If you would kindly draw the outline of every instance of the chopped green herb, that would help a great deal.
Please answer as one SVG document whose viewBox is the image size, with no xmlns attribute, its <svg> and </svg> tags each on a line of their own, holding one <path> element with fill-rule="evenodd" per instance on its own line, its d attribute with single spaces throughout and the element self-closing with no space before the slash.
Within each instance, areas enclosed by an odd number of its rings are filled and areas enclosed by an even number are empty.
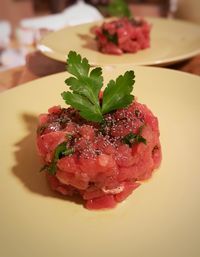
<svg viewBox="0 0 200 257">
<path fill-rule="evenodd" d="M 58 119 L 59 123 L 63 125 L 64 125 L 70 121 L 68 117 L 62 117 Z"/>
<path fill-rule="evenodd" d="M 48 167 L 46 170 L 50 175 L 55 175 L 56 171 L 56 166 L 57 162 L 52 162 Z"/>
<path fill-rule="evenodd" d="M 142 143 L 146 144 L 146 140 L 145 138 L 141 136 L 141 130 L 140 128 L 139 134 L 135 134 L 131 132 L 125 136 L 122 140 L 122 141 L 124 144 L 128 144 L 129 146 L 130 147 L 135 144 L 138 143 Z"/>
<path fill-rule="evenodd" d="M 141 111 L 137 109 L 136 108 L 135 112 L 134 112 L 136 117 L 139 118 L 141 114 Z"/>
<path fill-rule="evenodd" d="M 48 172 L 49 174 L 54 175 L 55 175 L 56 171 L 56 167 L 57 163 L 58 160 L 65 156 L 67 156 L 74 153 L 74 149 L 72 148 L 67 148 L 67 142 L 64 142 L 60 144 L 56 147 L 53 160 L 52 161 L 49 165 L 44 165 L 41 169 L 40 171 L 44 171 L 44 170 Z"/>
<path fill-rule="evenodd" d="M 102 31 L 104 35 L 105 35 L 108 40 L 109 41 L 115 44 L 116 45 L 118 45 L 118 38 L 117 33 L 116 33 L 112 35 L 106 30 L 104 28 Z"/>
<path fill-rule="evenodd" d="M 73 137 L 73 135 L 69 133 L 66 134 L 66 139 L 71 140 Z"/>
<path fill-rule="evenodd" d="M 127 107 L 133 101 L 134 97 L 131 93 L 133 89 L 134 79 L 134 71 L 127 71 L 124 75 L 120 75 L 116 80 L 117 81 L 112 80 L 109 82 L 103 94 L 102 105 L 100 103 L 99 98 L 99 94 L 103 84 L 102 69 L 98 67 L 94 68 L 90 71 L 91 67 L 88 62 L 89 61 L 85 58 L 82 59 L 80 55 L 73 51 L 70 50 L 67 61 L 68 65 L 67 71 L 76 77 L 70 77 L 64 81 L 69 87 L 72 92 L 64 92 L 61 94 L 66 103 L 70 105 L 79 111 L 81 116 L 87 120 L 97 122 L 102 122 L 104 118 L 103 115 L 111 111 L 121 108 Z"/>
<path fill-rule="evenodd" d="M 64 142 L 60 144 L 56 147 L 54 155 L 54 161 L 56 161 L 66 155 L 67 150 L 68 152 L 67 145 L 66 147 L 67 142 Z"/>
<path fill-rule="evenodd" d="M 108 132 L 109 130 L 113 125 L 113 120 L 105 120 L 101 123 L 100 124 L 99 131 L 101 134 L 105 136 Z"/>
<path fill-rule="evenodd" d="M 37 129 L 37 134 L 39 135 L 43 134 L 43 133 L 48 126 L 46 125 L 48 124 L 43 124 L 45 125 L 40 125 Z"/>
</svg>

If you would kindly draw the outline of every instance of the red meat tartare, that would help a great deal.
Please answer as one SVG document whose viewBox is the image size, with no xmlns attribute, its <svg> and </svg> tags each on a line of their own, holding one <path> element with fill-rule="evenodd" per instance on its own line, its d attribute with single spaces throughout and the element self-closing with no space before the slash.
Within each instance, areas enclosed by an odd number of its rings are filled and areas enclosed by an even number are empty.
<svg viewBox="0 0 200 257">
<path fill-rule="evenodd" d="M 143 19 L 138 20 L 131 18 L 124 17 L 119 19 L 107 22 L 104 22 L 101 26 L 96 28 L 95 31 L 96 39 L 99 51 L 103 53 L 110 54 L 120 55 L 124 53 L 135 53 L 140 50 L 150 47 L 150 33 L 151 27 L 149 23 Z"/>
<path fill-rule="evenodd" d="M 123 201 L 129 194 L 140 185 L 140 181 L 150 178 L 154 169 L 159 167 L 161 159 L 161 152 L 160 148 L 158 123 L 157 119 L 146 106 L 134 101 L 128 108 L 122 109 L 107 115 L 103 124 L 99 125 L 95 123 L 89 122 L 80 117 L 77 111 L 71 108 L 65 109 L 57 106 L 50 109 L 48 114 L 44 114 L 40 116 L 40 124 L 38 128 L 37 144 L 40 154 L 47 165 L 52 163 L 54 156 L 55 150 L 59 145 L 66 144 L 68 149 L 71 149 L 71 154 L 60 158 L 56 164 L 56 173 L 52 175 L 48 173 L 48 179 L 51 185 L 52 189 L 66 195 L 80 194 L 86 202 L 86 207 L 91 209 L 113 207 L 119 202 Z"/>
<path fill-rule="evenodd" d="M 122 202 L 125 199 L 140 185 L 141 181 L 145 180 L 151 177 L 153 170 L 159 167 L 161 160 L 161 148 L 159 140 L 159 133 L 158 120 L 148 108 L 147 106 L 136 101 L 131 93 L 133 88 L 134 80 L 134 71 L 128 71 L 116 79 L 109 82 L 103 93 L 99 90 L 102 86 L 103 78 L 101 75 L 101 68 L 95 68 L 89 73 L 90 66 L 85 58 L 81 60 L 81 56 L 72 51 L 69 53 L 68 66 L 69 72 L 75 76 L 68 78 L 65 82 L 69 85 L 72 92 L 63 92 L 62 96 L 66 103 L 72 106 L 64 109 L 59 106 L 55 106 L 49 109 L 48 113 L 39 115 L 39 123 L 37 131 L 37 147 L 44 164 L 42 170 L 46 171 L 48 181 L 52 189 L 64 195 L 80 195 L 85 202 L 85 207 L 89 209 L 103 209 L 115 207 L 118 202 Z"/>
</svg>

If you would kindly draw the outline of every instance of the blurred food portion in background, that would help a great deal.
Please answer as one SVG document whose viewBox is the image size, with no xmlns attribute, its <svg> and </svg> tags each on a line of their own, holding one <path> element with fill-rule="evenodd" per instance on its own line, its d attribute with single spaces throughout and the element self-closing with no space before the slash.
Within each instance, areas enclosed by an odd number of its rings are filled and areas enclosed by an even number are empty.
<svg viewBox="0 0 200 257">
<path fill-rule="evenodd" d="M 36 45 L 41 38 L 48 33 L 62 28 L 66 26 L 71 26 L 83 23 L 99 20 L 110 15 L 108 11 L 108 5 L 113 1 L 119 1 L 117 0 L 52 0 L 0 0 L 0 71 L 25 64 L 25 56 L 36 49 Z M 194 19 L 199 15 L 199 8 L 200 0 L 121 0 L 128 4 L 131 13 L 135 16 L 158 16 L 172 18 L 177 17 L 191 19 L 191 14 Z M 192 3 L 194 5 L 192 13 L 187 10 L 192 7 Z"/>
</svg>

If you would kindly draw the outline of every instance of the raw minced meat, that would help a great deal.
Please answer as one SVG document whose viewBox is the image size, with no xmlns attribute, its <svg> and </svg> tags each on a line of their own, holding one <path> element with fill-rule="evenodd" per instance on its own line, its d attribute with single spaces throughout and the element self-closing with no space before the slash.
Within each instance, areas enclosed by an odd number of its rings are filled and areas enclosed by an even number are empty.
<svg viewBox="0 0 200 257">
<path fill-rule="evenodd" d="M 105 22 L 94 30 L 99 51 L 103 53 L 110 54 L 120 55 L 124 53 L 135 53 L 140 50 L 150 47 L 150 35 L 151 27 L 149 23 L 143 19 L 137 20 L 135 19 L 121 18 L 111 21 Z"/>
<path fill-rule="evenodd" d="M 91 209 L 102 209 L 115 207 L 117 203 L 122 201 L 126 198 L 140 185 L 142 181 L 151 177 L 153 170 L 159 167 L 161 160 L 161 149 L 159 139 L 159 135 L 158 120 L 146 106 L 135 101 L 129 107 L 106 114 L 102 123 L 98 123 L 87 121 L 81 117 L 76 109 L 70 108 L 62 108 L 58 106 L 50 108 L 47 114 L 40 115 L 37 133 L 37 145 L 39 153 L 43 160 L 47 174 L 47 178 L 52 189 L 64 195 L 79 195 L 84 199 L 86 208 Z"/>
</svg>

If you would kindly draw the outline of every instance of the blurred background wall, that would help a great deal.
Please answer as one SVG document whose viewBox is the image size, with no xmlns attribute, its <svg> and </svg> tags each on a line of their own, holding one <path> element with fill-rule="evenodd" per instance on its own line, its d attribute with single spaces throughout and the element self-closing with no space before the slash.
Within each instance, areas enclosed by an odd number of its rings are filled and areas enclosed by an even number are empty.
<svg viewBox="0 0 200 257">
<path fill-rule="evenodd" d="M 58 13 L 62 11 L 69 6 L 75 2 L 75 0 L 0 0 L 0 19 L 6 19 L 10 21 L 13 27 L 17 25 L 21 19 L 31 17 L 43 15 L 50 13 Z M 166 14 L 168 8 L 169 2 L 168 0 L 125 0 L 133 9 L 134 7 L 136 13 L 142 13 L 141 5 L 145 5 L 149 6 L 150 15 L 152 15 L 156 12 L 151 10 L 160 8 L 159 9 L 162 15 Z M 98 8 L 107 4 L 108 4 L 109 0 L 86 0 L 86 2 Z M 144 14 L 148 13 L 148 9 L 144 10 Z"/>
</svg>

